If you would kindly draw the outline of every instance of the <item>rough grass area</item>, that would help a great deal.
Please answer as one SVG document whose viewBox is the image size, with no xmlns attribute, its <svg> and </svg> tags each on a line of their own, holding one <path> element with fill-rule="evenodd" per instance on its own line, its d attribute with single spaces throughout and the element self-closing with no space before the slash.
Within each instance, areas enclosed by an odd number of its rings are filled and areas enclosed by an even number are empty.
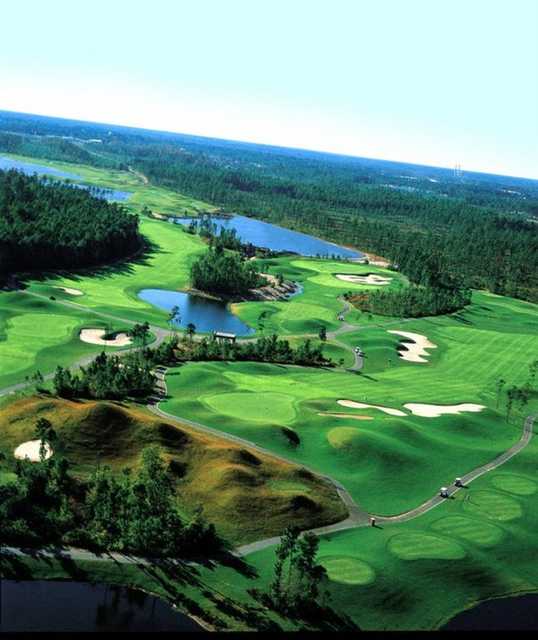
<svg viewBox="0 0 538 640">
<path fill-rule="evenodd" d="M 119 472 L 126 468 L 136 468 L 140 463 L 141 450 L 148 445 L 158 445 L 169 462 L 177 485 L 178 502 L 185 511 L 192 512 L 198 507 L 202 507 L 207 518 L 216 524 L 220 532 L 234 543 L 245 543 L 282 533 L 291 521 L 307 529 L 345 519 L 347 511 L 333 488 L 300 468 L 251 451 L 209 435 L 201 434 L 186 426 L 166 423 L 138 408 L 110 402 L 73 402 L 44 397 L 35 397 L 16 401 L 0 409 L 0 451 L 6 455 L 6 462 L 0 464 L 0 482 L 14 469 L 13 452 L 16 447 L 34 437 L 34 424 L 39 417 L 51 420 L 59 438 L 55 451 L 64 455 L 71 464 L 74 474 L 85 477 L 93 471 L 97 464 L 107 465 Z"/>
</svg>

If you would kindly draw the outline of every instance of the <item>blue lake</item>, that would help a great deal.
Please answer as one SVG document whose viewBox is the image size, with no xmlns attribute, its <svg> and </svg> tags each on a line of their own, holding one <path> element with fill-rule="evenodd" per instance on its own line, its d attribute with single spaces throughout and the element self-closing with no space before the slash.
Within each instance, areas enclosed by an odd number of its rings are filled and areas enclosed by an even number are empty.
<svg viewBox="0 0 538 640">
<path fill-rule="evenodd" d="M 155 289 L 146 289 L 138 293 L 139 298 L 169 313 L 175 305 L 180 308 L 180 322 L 175 324 L 179 327 L 186 328 L 189 323 L 194 324 L 198 333 L 211 333 L 215 331 L 230 333 L 240 336 L 252 335 L 255 331 L 233 314 L 225 303 L 186 293 Z"/>
<path fill-rule="evenodd" d="M 446 631 L 538 631 L 538 593 L 519 596 L 492 600 L 481 603 L 475 607 L 459 614 L 447 623 L 441 630 Z"/>
<path fill-rule="evenodd" d="M 364 257 L 360 252 L 345 248 L 309 235 L 291 230 L 245 216 L 236 215 L 230 218 L 211 218 L 212 223 L 216 224 L 218 233 L 221 228 L 230 229 L 236 229 L 237 235 L 243 243 L 250 243 L 258 247 L 280 252 L 291 252 L 305 256 L 324 256 L 353 259 Z M 188 227 L 191 222 L 192 218 L 177 219 L 177 223 Z"/>
<path fill-rule="evenodd" d="M 35 174 L 75 180 L 82 180 L 81 176 L 65 172 L 54 168 L 39 164 L 29 163 L 0 156 L 0 170 L 6 170 L 4 171 L 15 169 L 27 175 L 33 175 Z"/>
<path fill-rule="evenodd" d="M 157 632 L 182 632 L 203 631 L 201 627 L 187 616 L 177 612 L 165 602 L 141 592 L 122 587 L 78 582 L 17 581 L 1 580 L 0 585 L 0 632 L 130 632 L 134 631 Z"/>
<path fill-rule="evenodd" d="M 73 180 L 75 181 L 82 180 L 82 177 L 75 174 L 69 173 L 53 168 L 35 163 L 29 163 L 0 156 L 0 170 L 10 170 L 14 169 L 31 176 L 36 175 L 46 175 L 55 178 Z M 96 197 L 103 198 L 110 202 L 114 201 L 123 202 L 127 201 L 132 195 L 132 193 L 111 189 L 92 186 L 73 182 L 71 186 L 90 191 Z"/>
</svg>

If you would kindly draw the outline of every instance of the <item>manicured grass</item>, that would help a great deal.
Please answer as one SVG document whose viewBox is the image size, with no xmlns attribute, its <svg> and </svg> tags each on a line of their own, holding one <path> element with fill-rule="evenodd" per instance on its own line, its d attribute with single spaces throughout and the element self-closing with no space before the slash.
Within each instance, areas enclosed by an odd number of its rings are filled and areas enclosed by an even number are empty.
<svg viewBox="0 0 538 640">
<path fill-rule="evenodd" d="M 341 326 L 337 319 L 344 306 L 338 298 L 347 291 L 368 291 L 377 287 L 349 283 L 338 280 L 333 274 L 344 273 L 359 275 L 373 273 L 393 278 L 391 285 L 382 289 L 398 289 L 407 285 L 407 280 L 402 275 L 383 269 L 355 263 L 345 263 L 328 260 L 301 258 L 281 258 L 269 260 L 260 260 L 260 267 L 262 272 L 275 275 L 280 273 L 287 279 L 299 282 L 305 290 L 302 294 L 293 298 L 288 302 L 269 302 L 243 303 L 234 305 L 234 310 L 245 323 L 257 328 L 260 316 L 265 313 L 264 325 L 266 333 L 291 334 L 318 334 L 321 326 L 332 332 Z M 349 322 L 357 322 L 361 315 L 359 311 L 353 309 L 345 319 Z"/>
<path fill-rule="evenodd" d="M 99 353 L 104 348 L 80 342 L 79 331 L 84 328 L 111 328 L 118 331 L 125 327 L 119 323 L 108 323 L 85 312 L 65 307 L 60 307 L 52 301 L 37 299 L 20 292 L 0 292 L 0 388 L 23 382 L 26 376 L 35 373 L 38 369 L 44 374 L 53 372 L 58 365 L 68 366 L 85 356 Z"/>
<path fill-rule="evenodd" d="M 137 294 L 140 290 L 147 288 L 157 288 L 179 290 L 189 288 L 190 264 L 207 249 L 200 239 L 185 232 L 178 226 L 148 219 L 141 219 L 141 231 L 155 247 L 144 257 L 77 276 L 52 277 L 42 282 L 33 281 L 31 290 L 48 296 L 52 295 L 100 312 L 138 321 L 146 321 L 166 327 L 166 313 L 138 299 Z M 58 292 L 57 287 L 65 287 L 77 289 L 83 292 L 84 296 L 74 297 Z"/>
<path fill-rule="evenodd" d="M 196 363 L 179 368 L 168 378 L 170 399 L 165 403 L 166 410 L 178 416 L 192 419 L 242 437 L 340 480 L 363 507 L 380 515 L 391 515 L 413 508 L 436 493 L 439 488 L 474 468 L 491 460 L 514 444 L 521 436 L 522 416 L 514 414 L 510 425 L 505 421 L 503 397 L 497 408 L 496 381 L 503 376 L 509 385 L 524 383 L 538 345 L 537 314 L 528 313 L 536 308 L 516 301 L 491 299 L 476 292 L 475 304 L 457 316 L 418 320 L 402 324 L 402 330 L 424 334 L 438 346 L 426 364 L 409 363 L 397 358 L 398 337 L 387 334 L 387 328 L 373 324 L 371 329 L 358 331 L 350 340 L 350 345 L 360 337 L 360 344 L 367 354 L 364 374 L 357 375 L 336 371 L 244 363 Z M 402 410 L 406 403 L 456 404 L 467 402 L 485 405 L 486 411 L 476 414 L 467 413 L 431 419 L 413 416 L 395 418 L 374 410 L 346 410 L 337 404 L 343 398 Z M 367 422 L 334 418 L 319 413 L 345 413 L 370 416 L 374 420 Z M 282 433 L 282 426 L 294 429 L 301 439 L 300 447 L 292 447 Z M 268 393 L 272 399 L 269 409 L 256 411 L 256 397 L 264 398 Z M 390 367 L 384 357 L 392 352 Z M 368 358 L 378 350 L 384 353 Z"/>
<path fill-rule="evenodd" d="M 538 568 L 535 559 L 538 549 L 538 539 L 535 533 L 538 523 L 538 516 L 533 495 L 517 496 L 521 516 L 508 521 L 498 521 L 490 518 L 487 513 L 468 513 L 466 505 L 480 499 L 482 493 L 496 494 L 496 501 L 501 503 L 512 480 L 523 479 L 535 484 L 538 441 L 534 439 L 527 449 L 511 460 L 501 469 L 481 478 L 441 506 L 414 520 L 405 523 L 361 528 L 321 538 L 319 557 L 328 570 L 329 586 L 333 606 L 347 615 L 364 630 L 425 630 L 438 628 L 459 612 L 480 601 L 506 595 L 538 591 Z M 258 577 L 247 579 L 222 566 L 212 573 L 202 571 L 202 577 L 209 577 L 212 585 L 219 585 L 225 595 L 243 602 L 245 606 L 254 603 L 245 591 L 255 587 L 266 591 L 272 578 L 275 559 L 274 547 L 250 555 L 247 559 L 256 570 Z"/>
</svg>

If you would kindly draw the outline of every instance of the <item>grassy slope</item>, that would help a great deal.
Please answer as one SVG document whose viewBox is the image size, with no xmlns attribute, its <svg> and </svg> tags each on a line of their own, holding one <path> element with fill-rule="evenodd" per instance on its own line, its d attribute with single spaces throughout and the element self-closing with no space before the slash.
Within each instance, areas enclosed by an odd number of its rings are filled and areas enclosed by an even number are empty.
<svg viewBox="0 0 538 640">
<path fill-rule="evenodd" d="M 33 374 L 38 369 L 43 373 L 53 372 L 57 365 L 66 366 L 85 356 L 98 353 L 102 348 L 83 343 L 78 338 L 81 328 L 105 328 L 106 322 L 82 311 L 78 311 L 56 305 L 52 301 L 35 299 L 22 293 L 13 293 L 1 292 L 0 297 L 0 388 L 24 381 L 25 376 Z M 113 322 L 109 324 L 114 331 L 124 328 L 122 324 Z"/>
<path fill-rule="evenodd" d="M 304 293 L 294 298 L 289 302 L 269 302 L 245 303 L 234 305 L 233 309 L 244 322 L 254 327 L 258 327 L 258 319 L 265 311 L 267 315 L 264 321 L 266 333 L 275 332 L 281 334 L 318 334 L 320 327 L 324 326 L 329 332 L 338 329 L 340 325 L 337 318 L 343 307 L 338 297 L 349 291 L 373 290 L 377 287 L 349 283 L 338 280 L 334 275 L 342 273 L 356 275 L 362 275 L 373 273 L 393 278 L 391 286 L 382 288 L 397 289 L 406 285 L 407 281 L 403 276 L 384 269 L 353 263 L 348 263 L 302 258 L 281 258 L 260 261 L 260 267 L 263 272 L 275 275 L 281 272 L 286 279 L 298 281 L 304 287 Z M 348 322 L 357 322 L 361 314 L 354 309 L 347 317 Z"/>
<path fill-rule="evenodd" d="M 203 507 L 205 516 L 217 525 L 219 531 L 235 544 L 248 542 L 282 533 L 291 520 L 305 528 L 330 523 L 345 518 L 346 512 L 334 489 L 300 468 L 257 454 L 209 435 L 199 433 L 186 426 L 179 427 L 165 423 L 140 408 L 105 402 L 72 402 L 44 397 L 34 397 L 9 404 L 0 411 L 0 452 L 4 453 L 8 462 L 0 466 L 0 480 L 13 470 L 12 453 L 17 446 L 34 438 L 34 426 L 37 418 L 47 418 L 52 422 L 59 438 L 57 448 L 70 462 L 74 473 L 83 477 L 91 473 L 98 463 L 108 465 L 118 472 L 127 467 L 135 468 L 139 465 L 141 450 L 150 445 L 160 446 L 166 459 L 177 463 L 175 474 L 179 502 L 183 509 L 191 512 L 198 506 Z"/>
<path fill-rule="evenodd" d="M 474 305 L 458 316 L 414 321 L 401 325 L 403 330 L 423 333 L 438 346 L 428 364 L 407 363 L 397 357 L 398 338 L 379 326 L 348 337 L 351 344 L 358 338 L 368 357 L 363 376 L 340 372 L 244 363 L 192 364 L 178 369 L 168 377 L 170 398 L 165 407 L 169 412 L 231 432 L 332 475 L 344 483 L 357 500 L 371 512 L 386 515 L 410 509 L 431 496 L 443 484 L 496 456 L 517 441 L 522 433 L 519 418 L 508 425 L 496 406 L 495 382 L 502 376 L 511 384 L 523 383 L 538 346 L 537 317 L 533 305 L 476 293 Z M 441 404 L 478 403 L 488 407 L 482 414 L 466 414 L 431 419 L 412 416 L 394 418 L 373 410 L 345 410 L 336 403 L 340 398 L 399 408 L 410 402 Z M 360 422 L 317 415 L 325 412 L 343 412 L 374 417 L 372 422 Z M 294 450 L 281 433 L 281 426 L 292 427 L 300 436 L 303 444 Z"/>
<path fill-rule="evenodd" d="M 459 612 L 483 600 L 506 595 L 538 591 L 538 567 L 535 560 L 538 549 L 538 540 L 535 533 L 538 526 L 538 513 L 535 508 L 538 480 L 536 476 L 536 457 L 538 453 L 538 441 L 534 440 L 529 447 L 501 469 L 481 478 L 451 501 L 411 522 L 344 532 L 322 539 L 319 558 L 331 571 L 330 591 L 333 603 L 365 630 L 420 630 L 438 628 Z M 266 589 L 271 577 L 274 564 L 274 548 L 250 555 L 248 559 L 260 576 L 256 579 L 248 579 L 220 566 L 209 578 L 220 585 L 225 594 L 246 604 L 251 602 L 245 590 L 254 587 Z M 203 570 L 202 579 L 210 573 Z"/>
</svg>

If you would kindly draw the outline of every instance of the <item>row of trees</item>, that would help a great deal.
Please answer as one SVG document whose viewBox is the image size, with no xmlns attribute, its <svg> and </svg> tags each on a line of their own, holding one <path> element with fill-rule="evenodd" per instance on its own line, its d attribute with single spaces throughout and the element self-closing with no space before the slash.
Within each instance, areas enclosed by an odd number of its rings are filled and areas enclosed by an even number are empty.
<svg viewBox="0 0 538 640">
<path fill-rule="evenodd" d="M 98 467 L 88 479 L 84 481 L 71 474 L 68 462 L 61 454 L 62 444 L 49 421 L 41 419 L 36 423 L 35 434 L 42 443 L 42 454 L 40 463 L 18 461 L 16 467 L 16 480 L 0 485 L 0 544 L 26 545 L 65 544 L 100 550 L 128 552 L 156 556 L 180 556 L 193 553 L 210 554 L 219 550 L 223 544 L 213 525 L 207 524 L 199 513 L 190 521 L 184 520 L 177 507 L 173 482 L 170 472 L 158 449 L 153 446 L 142 451 L 140 468 L 136 471 L 125 469 L 119 476 L 106 467 Z M 45 461 L 45 443 L 54 448 L 54 456 Z"/>
<path fill-rule="evenodd" d="M 346 293 L 345 297 L 357 308 L 366 312 L 382 315 L 401 317 L 421 317 L 447 314 L 460 310 L 472 302 L 472 292 L 469 288 L 455 289 L 437 287 L 412 285 L 406 288 L 396 291 L 378 291 L 360 294 Z"/>
<path fill-rule="evenodd" d="M 176 341 L 177 346 L 175 350 L 176 357 L 181 360 L 190 361 L 251 361 L 284 364 L 292 364 L 311 367 L 321 367 L 334 366 L 333 362 L 323 355 L 323 345 L 314 345 L 310 339 L 303 341 L 297 348 L 293 348 L 287 340 L 281 339 L 276 335 L 265 337 L 260 337 L 256 341 L 241 343 L 220 342 L 214 338 L 204 338 L 200 341 L 186 340 L 182 342 Z"/>
<path fill-rule="evenodd" d="M 16 272 L 39 269 L 71 269 L 95 266 L 131 255 L 143 247 L 143 241 L 138 228 L 138 218 L 129 214 L 119 205 L 94 196 L 85 190 L 72 187 L 50 180 L 26 176 L 16 171 L 0 172 L 0 278 Z"/>
</svg>

